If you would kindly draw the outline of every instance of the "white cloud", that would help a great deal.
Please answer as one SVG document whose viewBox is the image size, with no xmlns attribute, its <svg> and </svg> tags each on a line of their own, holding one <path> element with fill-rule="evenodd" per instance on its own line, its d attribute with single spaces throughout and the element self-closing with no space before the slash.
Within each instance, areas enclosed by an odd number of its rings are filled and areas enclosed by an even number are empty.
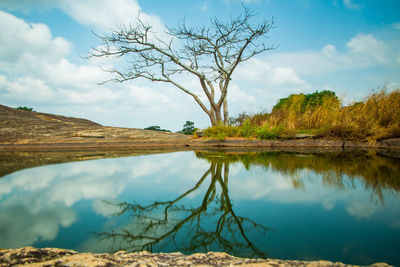
<svg viewBox="0 0 400 267">
<path fill-rule="evenodd" d="M 355 2 L 355 0 L 343 0 L 343 3 L 346 8 L 350 9 L 357 10 L 361 8 L 361 5 Z"/>
<path fill-rule="evenodd" d="M 56 97 L 54 91 L 50 89 L 48 85 L 42 80 L 29 77 L 23 77 L 16 79 L 13 81 L 8 81 L 4 75 L 0 82 L 0 85 L 4 86 L 6 91 L 3 95 L 4 98 L 11 98 L 16 100 L 18 99 L 27 101 L 35 103 L 45 103 L 52 100 Z"/>
<path fill-rule="evenodd" d="M 235 78 L 240 77 L 237 79 L 244 79 L 250 82 L 262 82 L 270 84 L 274 86 L 291 85 L 297 85 L 305 83 L 295 72 L 292 68 L 288 67 L 274 67 L 270 66 L 268 62 L 257 58 L 253 58 L 238 68 Z"/>
<path fill-rule="evenodd" d="M 38 23 L 34 24 L 29 24 L 20 19 L 19 19 L 12 15 L 0 10 L 0 66 L 6 63 L 15 62 L 29 55 L 35 55 L 36 58 L 40 58 L 48 62 L 51 62 L 68 54 L 70 50 L 70 44 L 64 39 L 60 37 L 53 38 L 49 29 L 46 25 Z"/>
<path fill-rule="evenodd" d="M 204 2 L 203 3 L 200 8 L 201 10 L 205 12 L 208 11 L 208 2 L 206 1 Z"/>
<path fill-rule="evenodd" d="M 228 99 L 229 103 L 234 103 L 232 104 L 238 103 L 242 104 L 242 105 L 246 103 L 247 104 L 254 104 L 256 99 L 255 98 L 254 96 L 250 95 L 246 92 L 240 89 L 236 84 L 232 84 L 229 89 Z"/>
<path fill-rule="evenodd" d="M 141 12 L 139 4 L 136 0 L 116 0 L 112 1 L 104 0 L 91 0 L 87 1 L 73 0 L 68 0 L 63 2 L 61 8 L 75 20 L 84 25 L 94 26 L 96 29 L 108 31 L 122 25 L 127 25 L 135 23 L 136 18 L 140 17 L 140 19 L 147 22 L 151 25 L 155 27 L 157 31 L 160 30 L 163 32 L 164 27 L 161 21 L 158 17 Z"/>
<path fill-rule="evenodd" d="M 400 22 L 396 22 L 398 23 L 394 23 L 392 24 L 392 28 L 396 30 L 400 30 Z"/>
<path fill-rule="evenodd" d="M 388 45 L 383 42 L 378 40 L 371 34 L 366 35 L 364 34 L 359 34 L 353 38 L 347 43 L 347 47 L 349 51 L 348 57 L 352 57 L 351 59 L 355 65 L 358 65 L 354 62 L 357 61 L 362 65 L 367 66 L 377 64 L 384 64 L 390 62 L 389 53 L 390 49 Z"/>
<path fill-rule="evenodd" d="M 148 22 L 159 30 L 163 30 L 164 27 L 160 19 L 156 16 L 147 14 L 141 11 L 140 5 L 137 0 L 115 0 L 111 1 L 105 0 L 88 0 L 84 1 L 78 0 L 37 0 L 33 1 L 29 0 L 20 0 L 16 1 L 12 0 L 1 0 L 0 6 L 12 10 L 20 10 L 24 12 L 27 12 L 31 10 L 38 10 L 58 8 L 64 11 L 75 20 L 81 24 L 93 27 L 98 30 L 109 30 L 119 26 L 132 24 L 138 16 L 143 20 Z"/>
<path fill-rule="evenodd" d="M 387 65 L 399 65 L 396 61 L 396 55 L 399 49 L 390 45 L 390 44 L 377 39 L 371 34 L 358 34 L 347 42 L 346 47 L 346 51 L 341 53 L 337 49 L 334 45 L 330 44 L 325 45 L 320 51 L 312 51 L 288 53 L 278 53 L 265 57 L 265 61 L 274 67 L 286 67 L 290 66 L 298 75 L 317 75 L 330 73 L 344 70 L 365 68 L 369 67 Z"/>
<path fill-rule="evenodd" d="M 152 84 L 135 81 L 134 85 L 130 83 L 108 83 L 104 85 L 98 85 L 99 82 L 111 79 L 111 74 L 104 72 L 99 66 L 109 69 L 115 64 L 119 64 L 117 60 L 91 59 L 86 61 L 82 60 L 82 64 L 75 64 L 68 60 L 71 44 L 66 40 L 60 37 L 54 37 L 46 24 L 30 24 L 6 12 L 0 11 L 0 73 L 0 82 L 1 86 L 0 97 L 2 104 L 13 106 L 22 105 L 29 105 L 39 111 L 83 117 L 105 124 L 117 126 L 143 126 L 137 123 L 155 123 L 152 113 L 159 112 L 183 110 L 188 101 L 180 94 L 162 84 L 155 88 Z M 136 125 L 130 125 L 133 115 L 136 120 Z M 182 122 L 176 122 L 182 124 L 185 118 L 181 118 Z"/>
<path fill-rule="evenodd" d="M 272 107 L 280 97 L 284 97 L 291 93 L 302 92 L 309 92 L 312 88 L 309 84 L 298 75 L 294 69 L 288 66 L 272 66 L 269 60 L 265 60 L 260 58 L 253 58 L 239 66 L 232 80 L 228 97 L 228 100 L 233 103 L 230 113 L 233 115 L 243 111 L 250 112 L 259 112 L 265 109 L 265 107 Z"/>
</svg>

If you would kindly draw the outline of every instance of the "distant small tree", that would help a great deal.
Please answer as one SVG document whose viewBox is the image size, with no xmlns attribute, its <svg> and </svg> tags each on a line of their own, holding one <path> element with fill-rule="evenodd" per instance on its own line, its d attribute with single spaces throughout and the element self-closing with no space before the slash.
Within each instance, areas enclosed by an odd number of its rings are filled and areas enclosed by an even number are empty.
<svg viewBox="0 0 400 267">
<path fill-rule="evenodd" d="M 195 131 L 194 122 L 190 121 L 186 121 L 186 123 L 185 123 L 181 132 L 182 133 L 187 135 L 191 135 Z"/>
<path fill-rule="evenodd" d="M 146 130 L 150 130 L 157 131 L 170 132 L 170 131 L 165 129 L 161 129 L 161 127 L 159 126 L 150 126 L 143 129 Z"/>
<path fill-rule="evenodd" d="M 21 107 L 23 106 L 18 106 L 17 109 L 21 110 L 30 111 L 34 111 L 33 108 L 25 106 Z"/>
</svg>

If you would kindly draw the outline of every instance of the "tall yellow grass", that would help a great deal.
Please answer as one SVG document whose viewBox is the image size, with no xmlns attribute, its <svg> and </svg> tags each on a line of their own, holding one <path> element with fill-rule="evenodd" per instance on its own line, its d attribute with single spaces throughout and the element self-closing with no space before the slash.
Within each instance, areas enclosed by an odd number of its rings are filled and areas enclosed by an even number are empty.
<svg viewBox="0 0 400 267">
<path fill-rule="evenodd" d="M 306 95 L 302 94 L 292 95 L 287 99 L 291 100 L 278 108 L 274 108 L 271 114 L 258 115 L 251 117 L 250 122 L 256 118 L 257 125 L 267 125 L 270 127 L 276 127 L 279 125 L 288 130 L 307 130 L 318 129 L 319 134 L 326 137 L 340 138 L 354 140 L 362 140 L 372 142 L 385 138 L 400 137 L 400 89 L 387 93 L 385 90 L 369 95 L 364 102 L 359 102 L 343 107 L 340 100 L 335 96 L 330 95 L 322 97 L 322 103 L 317 105 L 308 105 L 304 106 Z M 265 120 L 260 121 L 261 118 Z"/>
<path fill-rule="evenodd" d="M 333 117 L 335 118 L 332 123 L 325 129 L 324 133 L 329 136 L 330 135 L 343 137 L 349 139 L 363 139 L 372 142 L 385 138 L 400 137 L 400 90 L 397 90 L 390 93 L 383 91 L 370 95 L 366 101 L 352 104 L 339 110 Z"/>
</svg>

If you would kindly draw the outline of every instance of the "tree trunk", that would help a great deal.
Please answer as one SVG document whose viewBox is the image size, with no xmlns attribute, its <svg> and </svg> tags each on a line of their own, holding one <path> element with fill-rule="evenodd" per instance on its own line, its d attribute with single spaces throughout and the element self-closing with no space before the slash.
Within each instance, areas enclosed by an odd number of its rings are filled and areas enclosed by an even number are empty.
<svg viewBox="0 0 400 267">
<path fill-rule="evenodd" d="M 229 116 L 228 109 L 227 98 L 225 97 L 223 104 L 223 109 L 224 121 L 224 125 L 228 125 L 229 123 Z"/>
</svg>

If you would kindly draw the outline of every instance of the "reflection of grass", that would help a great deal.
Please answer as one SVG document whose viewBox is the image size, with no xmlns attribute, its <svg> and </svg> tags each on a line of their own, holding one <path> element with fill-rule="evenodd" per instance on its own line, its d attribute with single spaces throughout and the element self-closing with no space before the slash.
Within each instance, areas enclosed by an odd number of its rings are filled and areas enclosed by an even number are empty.
<svg viewBox="0 0 400 267">
<path fill-rule="evenodd" d="M 299 154 L 280 152 L 264 152 L 242 153 L 233 153 L 225 154 L 224 162 L 240 162 L 248 169 L 254 166 L 261 166 L 264 168 L 271 168 L 291 178 L 294 186 L 301 186 L 302 182 L 297 174 L 301 170 L 310 170 L 322 175 L 324 184 L 342 188 L 352 186 L 355 181 L 359 179 L 367 190 L 371 191 L 374 195 L 383 201 L 383 190 L 393 190 L 400 193 L 400 159 L 379 156 L 375 151 L 367 152 L 328 153 L 312 154 L 305 156 L 295 156 Z M 196 156 L 214 161 L 212 157 L 213 153 L 209 152 L 198 152 Z M 222 160 L 220 153 L 220 160 Z"/>
<path fill-rule="evenodd" d="M 338 97 L 332 92 L 328 91 L 316 92 L 312 94 L 294 94 L 280 100 L 277 103 L 270 114 L 266 113 L 256 114 L 252 116 L 243 115 L 243 117 L 232 120 L 238 122 L 239 126 L 217 126 L 209 128 L 204 131 L 205 136 L 223 140 L 227 137 L 241 137 L 263 139 L 282 139 L 293 138 L 297 134 L 308 134 L 321 137 L 374 142 L 378 140 L 400 136 L 400 88 L 390 93 L 383 91 L 371 95 L 363 102 L 358 102 L 348 106 L 343 107 Z"/>
</svg>

